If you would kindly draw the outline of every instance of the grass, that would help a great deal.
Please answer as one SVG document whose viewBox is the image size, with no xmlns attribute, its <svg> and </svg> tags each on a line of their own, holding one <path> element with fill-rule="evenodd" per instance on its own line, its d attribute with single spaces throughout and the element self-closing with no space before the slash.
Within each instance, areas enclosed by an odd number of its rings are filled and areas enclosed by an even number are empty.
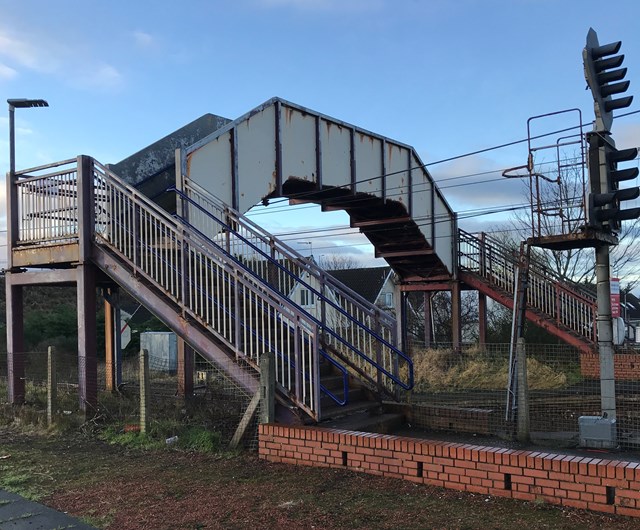
<svg viewBox="0 0 640 530">
<path fill-rule="evenodd" d="M 506 356 L 495 356 L 478 349 L 467 350 L 460 352 L 443 349 L 417 350 L 413 355 L 414 368 L 415 392 L 440 392 L 460 390 L 493 390 L 506 388 L 509 368 Z M 564 370 L 543 361 L 530 357 L 527 361 L 528 382 L 530 390 L 547 390 L 563 388 L 576 379 L 575 369 L 568 365 Z"/>
</svg>

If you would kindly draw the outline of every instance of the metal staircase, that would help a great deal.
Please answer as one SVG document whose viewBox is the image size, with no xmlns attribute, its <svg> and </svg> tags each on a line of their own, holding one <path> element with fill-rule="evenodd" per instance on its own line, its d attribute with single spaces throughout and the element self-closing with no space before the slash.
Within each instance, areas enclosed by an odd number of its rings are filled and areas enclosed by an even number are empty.
<svg viewBox="0 0 640 530">
<path fill-rule="evenodd" d="M 349 381 L 357 378 L 369 387 L 393 395 L 395 388 L 411 389 L 413 376 L 411 360 L 394 346 L 394 321 L 344 288 L 315 266 L 223 204 L 201 194 L 196 201 L 195 188 L 177 194 L 183 203 L 183 219 L 169 214 L 91 158 L 80 158 L 22 172 L 16 187 L 20 209 L 16 256 L 27 256 L 32 249 L 50 245 L 89 246 L 90 258 L 106 275 L 137 298 L 202 355 L 219 366 L 249 392 L 256 391 L 260 355 L 272 351 L 276 361 L 276 379 L 281 395 L 316 422 L 324 418 L 323 407 L 349 405 Z M 288 288 L 297 281 L 308 287 L 322 301 L 320 315 L 311 314 L 288 298 Z M 217 225 L 208 235 L 191 224 L 196 214 Z M 80 219 L 90 219 L 91 227 L 82 226 Z M 80 215 L 89 208 L 91 215 Z"/>
<path fill-rule="evenodd" d="M 526 318 L 584 352 L 592 352 L 596 340 L 596 297 L 585 289 L 549 269 L 533 258 L 529 258 L 526 294 Z M 518 270 L 521 257 L 518 252 L 508 248 L 495 239 L 484 234 L 479 237 L 460 230 L 458 242 L 459 256 L 459 278 L 466 284 L 513 310 L 515 297 L 514 289 L 518 284 Z"/>
</svg>

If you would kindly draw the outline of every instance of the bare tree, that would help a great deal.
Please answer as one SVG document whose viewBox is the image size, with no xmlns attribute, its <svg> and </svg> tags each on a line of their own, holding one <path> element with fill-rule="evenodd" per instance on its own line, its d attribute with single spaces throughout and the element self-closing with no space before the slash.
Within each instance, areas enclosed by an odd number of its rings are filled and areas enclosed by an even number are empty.
<svg viewBox="0 0 640 530">
<path fill-rule="evenodd" d="M 326 270 L 337 270 L 356 269 L 361 267 L 361 265 L 354 257 L 347 255 L 330 254 L 321 256 L 319 260 L 319 266 Z"/>
<path fill-rule="evenodd" d="M 537 193 L 532 194 L 529 179 L 526 183 L 527 196 L 537 198 L 536 214 L 519 212 L 514 213 L 511 222 L 515 235 L 513 243 L 516 248 L 520 240 L 525 240 L 534 233 L 541 237 L 564 234 L 576 234 L 583 230 L 585 223 L 585 202 L 583 178 L 581 169 L 575 165 L 564 164 L 565 168 L 555 180 L 542 180 L 542 184 L 536 187 Z M 535 248 L 531 250 L 536 258 L 552 270 L 576 283 L 585 284 L 593 284 L 595 280 L 595 264 L 593 248 L 583 248 L 563 250 L 554 250 Z M 628 276 L 629 265 L 640 258 L 639 220 L 622 222 L 622 231 L 618 234 L 619 244 L 611 248 L 611 269 L 618 272 L 629 289 L 637 285 L 639 279 L 634 276 Z"/>
</svg>

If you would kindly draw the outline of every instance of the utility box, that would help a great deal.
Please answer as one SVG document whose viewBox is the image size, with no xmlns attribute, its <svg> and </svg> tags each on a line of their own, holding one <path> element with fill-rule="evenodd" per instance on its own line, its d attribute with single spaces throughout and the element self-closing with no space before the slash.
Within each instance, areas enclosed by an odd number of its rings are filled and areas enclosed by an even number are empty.
<svg viewBox="0 0 640 530">
<path fill-rule="evenodd" d="M 174 374 L 177 370 L 177 340 L 176 335 L 172 332 L 144 332 L 140 334 L 140 345 L 141 349 L 147 350 L 149 354 L 149 366 L 150 370 L 160 371 Z"/>
<path fill-rule="evenodd" d="M 598 416 L 581 416 L 579 419 L 579 426 L 580 446 L 592 448 L 601 448 L 612 449 L 617 447 L 617 431 L 616 420 Z"/>
</svg>

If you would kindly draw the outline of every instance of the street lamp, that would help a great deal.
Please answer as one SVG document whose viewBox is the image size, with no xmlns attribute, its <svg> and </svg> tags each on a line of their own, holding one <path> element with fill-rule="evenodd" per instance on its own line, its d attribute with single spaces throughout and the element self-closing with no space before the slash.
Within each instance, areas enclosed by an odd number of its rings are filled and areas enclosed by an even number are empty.
<svg viewBox="0 0 640 530">
<path fill-rule="evenodd" d="M 7 186 L 7 237 L 8 259 L 8 268 L 12 268 L 12 249 L 17 239 L 18 222 L 17 187 L 15 181 L 15 121 L 14 114 L 16 108 L 48 107 L 48 102 L 42 99 L 7 99 L 9 114 L 9 173 L 6 184 Z"/>
<path fill-rule="evenodd" d="M 49 107 L 48 102 L 42 99 L 28 99 L 22 98 L 20 99 L 8 99 L 7 102 L 9 106 L 9 120 L 10 136 L 9 140 L 10 148 L 10 169 L 11 177 L 14 178 L 15 168 L 15 125 L 14 118 L 15 108 Z"/>
</svg>

